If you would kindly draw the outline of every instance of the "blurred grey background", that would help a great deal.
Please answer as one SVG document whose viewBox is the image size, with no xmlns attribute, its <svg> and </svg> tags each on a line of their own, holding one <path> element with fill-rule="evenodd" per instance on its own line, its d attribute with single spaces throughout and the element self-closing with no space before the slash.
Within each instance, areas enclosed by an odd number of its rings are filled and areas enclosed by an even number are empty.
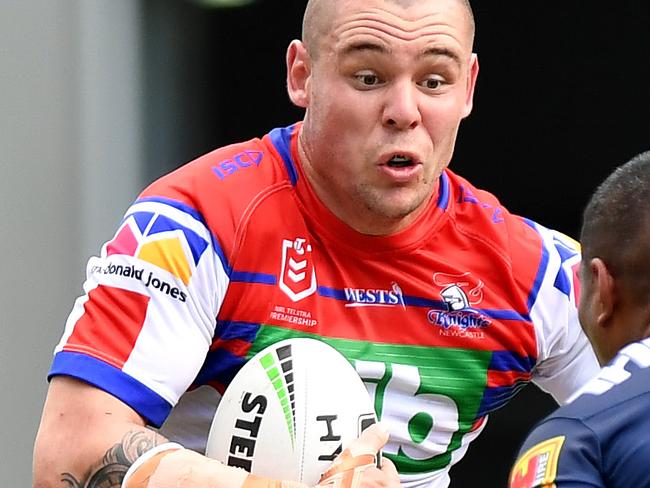
<svg viewBox="0 0 650 488">
<path fill-rule="evenodd" d="M 263 134 L 272 127 L 289 124 L 299 118 L 301 112 L 291 107 L 284 90 L 284 49 L 289 40 L 298 36 L 304 0 L 258 0 L 242 6 L 218 9 L 215 0 L 0 0 L 0 221 L 2 225 L 0 291 L 0 485 L 15 487 L 31 486 L 31 453 L 46 389 L 46 374 L 67 314 L 81 290 L 86 260 L 110 238 L 124 211 L 143 186 L 161 174 L 219 145 Z M 650 146 L 650 51 L 647 33 L 650 17 L 646 1 L 623 0 L 607 6 L 581 1 L 473 2 L 478 25 L 476 48 L 481 64 L 474 114 L 463 123 L 453 169 L 498 195 L 508 208 L 576 237 L 582 208 L 592 190 L 613 167 Z M 535 420 L 554 407 L 545 395 L 530 386 L 512 404 L 492 418 L 486 430 L 454 472 L 454 486 L 502 487 L 522 436 Z"/>
<path fill-rule="evenodd" d="M 0 297 L 0 485 L 19 488 L 31 486 L 31 461 L 33 444 L 46 389 L 46 376 L 54 347 L 75 297 L 80 294 L 86 260 L 111 233 L 129 202 L 142 184 L 142 109 L 140 105 L 141 45 L 139 17 L 141 5 L 136 1 L 56 0 L 0 0 L 0 220 L 2 224 Z"/>
</svg>

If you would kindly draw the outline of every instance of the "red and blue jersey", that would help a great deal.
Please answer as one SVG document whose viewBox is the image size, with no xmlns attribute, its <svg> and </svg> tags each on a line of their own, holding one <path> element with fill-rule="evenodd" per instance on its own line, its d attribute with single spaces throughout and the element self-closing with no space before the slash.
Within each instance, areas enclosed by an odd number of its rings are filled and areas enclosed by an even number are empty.
<svg viewBox="0 0 650 488">
<path fill-rule="evenodd" d="M 358 233 L 337 218 L 319 200 L 301 170 L 297 148 L 298 125 L 274 130 L 262 138 L 218 149 L 161 178 L 145 190 L 126 213 L 113 239 L 102 247 L 101 256 L 89 259 L 84 295 L 77 300 L 56 353 L 50 375 L 72 375 L 117 396 L 165 434 L 199 451 L 203 448 L 216 403 L 234 375 L 251 356 L 273 342 L 296 336 L 316 337 L 334 346 L 353 363 L 374 398 L 376 412 L 391 434 L 383 453 L 394 461 L 406 485 L 447 486 L 449 467 L 463 456 L 469 442 L 479 434 L 489 413 L 500 407 L 532 380 L 562 402 L 597 372 L 597 362 L 578 324 L 576 307 L 578 251 L 576 243 L 558 233 L 508 212 L 493 195 L 478 189 L 448 169 L 441 175 L 433 198 L 411 226 L 390 236 L 369 236 Z"/>
<path fill-rule="evenodd" d="M 650 339 L 627 345 L 598 375 L 578 392 L 575 400 L 550 415 L 535 427 L 522 446 L 519 457 L 511 473 L 510 488 L 559 487 L 595 487 L 620 488 L 650 486 L 650 471 L 647 464 L 650 454 L 648 405 L 650 405 Z"/>
</svg>

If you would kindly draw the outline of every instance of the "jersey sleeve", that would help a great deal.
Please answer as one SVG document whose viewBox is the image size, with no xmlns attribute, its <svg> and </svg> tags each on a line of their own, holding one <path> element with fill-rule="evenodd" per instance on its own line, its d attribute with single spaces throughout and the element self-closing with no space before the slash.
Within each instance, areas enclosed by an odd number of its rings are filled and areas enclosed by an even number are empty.
<svg viewBox="0 0 650 488">
<path fill-rule="evenodd" d="M 601 451 L 596 435 L 579 420 L 560 417 L 551 417 L 540 424 L 532 431 L 522 447 L 510 474 L 509 488 L 541 488 L 552 487 L 565 488 L 606 487 L 601 475 L 602 469 Z"/>
<path fill-rule="evenodd" d="M 188 204 L 169 199 L 148 197 L 137 200 L 126 213 L 113 239 L 104 245 L 100 256 L 91 258 L 87 265 L 83 296 L 77 299 L 67 321 L 62 339 L 55 349 L 55 355 L 49 376 L 66 375 L 80 379 L 110 393 L 130 406 L 154 426 L 160 426 L 180 397 L 191 385 L 202 365 L 214 335 L 216 315 L 228 285 L 228 278 L 215 241 L 202 216 Z"/>
<path fill-rule="evenodd" d="M 528 298 L 530 314 L 536 332 L 538 348 L 538 360 L 533 372 L 533 382 L 549 393 L 561 404 L 567 403 L 573 393 L 595 376 L 600 369 L 594 352 L 579 323 L 577 305 L 579 298 L 578 268 L 580 263 L 580 248 L 577 242 L 562 234 L 531 222 L 532 227 L 541 235 L 542 249 L 542 256 L 535 284 Z"/>
</svg>

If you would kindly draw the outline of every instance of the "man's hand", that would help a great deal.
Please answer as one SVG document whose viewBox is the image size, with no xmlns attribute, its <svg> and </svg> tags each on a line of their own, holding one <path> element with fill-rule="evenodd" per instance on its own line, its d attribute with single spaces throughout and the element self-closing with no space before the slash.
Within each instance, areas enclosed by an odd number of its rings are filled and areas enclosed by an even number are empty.
<svg viewBox="0 0 650 488">
<path fill-rule="evenodd" d="M 386 458 L 382 459 L 381 470 L 376 467 L 377 454 L 388 440 L 388 433 L 377 423 L 368 428 L 341 453 L 322 476 L 317 486 L 327 488 L 356 488 L 399 487 L 400 483 L 397 471 L 392 462 Z"/>
<path fill-rule="evenodd" d="M 206 458 L 190 450 L 173 448 L 160 454 L 156 455 L 136 470 L 131 478 L 123 485 L 127 488 L 170 488 L 178 486 L 204 488 L 308 488 L 306 484 L 284 480 L 276 480 L 249 474 L 242 469 L 226 466 L 215 460 Z M 378 425 L 374 425 L 367 429 L 338 456 L 322 477 L 316 488 L 399 488 L 400 484 L 397 472 L 393 464 L 387 459 L 383 460 L 381 469 L 376 468 L 376 455 L 388 440 L 388 434 Z"/>
</svg>

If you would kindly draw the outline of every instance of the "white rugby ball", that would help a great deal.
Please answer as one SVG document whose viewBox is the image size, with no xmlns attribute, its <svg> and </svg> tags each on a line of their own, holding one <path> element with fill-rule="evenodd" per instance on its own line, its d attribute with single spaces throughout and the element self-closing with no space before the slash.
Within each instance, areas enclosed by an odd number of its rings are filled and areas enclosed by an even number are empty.
<svg viewBox="0 0 650 488">
<path fill-rule="evenodd" d="M 307 338 L 294 338 L 278 342 L 259 352 L 244 365 L 227 388 L 218 406 L 208 437 L 206 455 L 231 466 L 239 466 L 251 473 L 276 479 L 298 481 L 314 486 L 337 455 L 368 426 L 376 422 L 376 418 L 372 401 L 362 381 L 349 361 L 335 349 L 321 341 Z"/>
</svg>

